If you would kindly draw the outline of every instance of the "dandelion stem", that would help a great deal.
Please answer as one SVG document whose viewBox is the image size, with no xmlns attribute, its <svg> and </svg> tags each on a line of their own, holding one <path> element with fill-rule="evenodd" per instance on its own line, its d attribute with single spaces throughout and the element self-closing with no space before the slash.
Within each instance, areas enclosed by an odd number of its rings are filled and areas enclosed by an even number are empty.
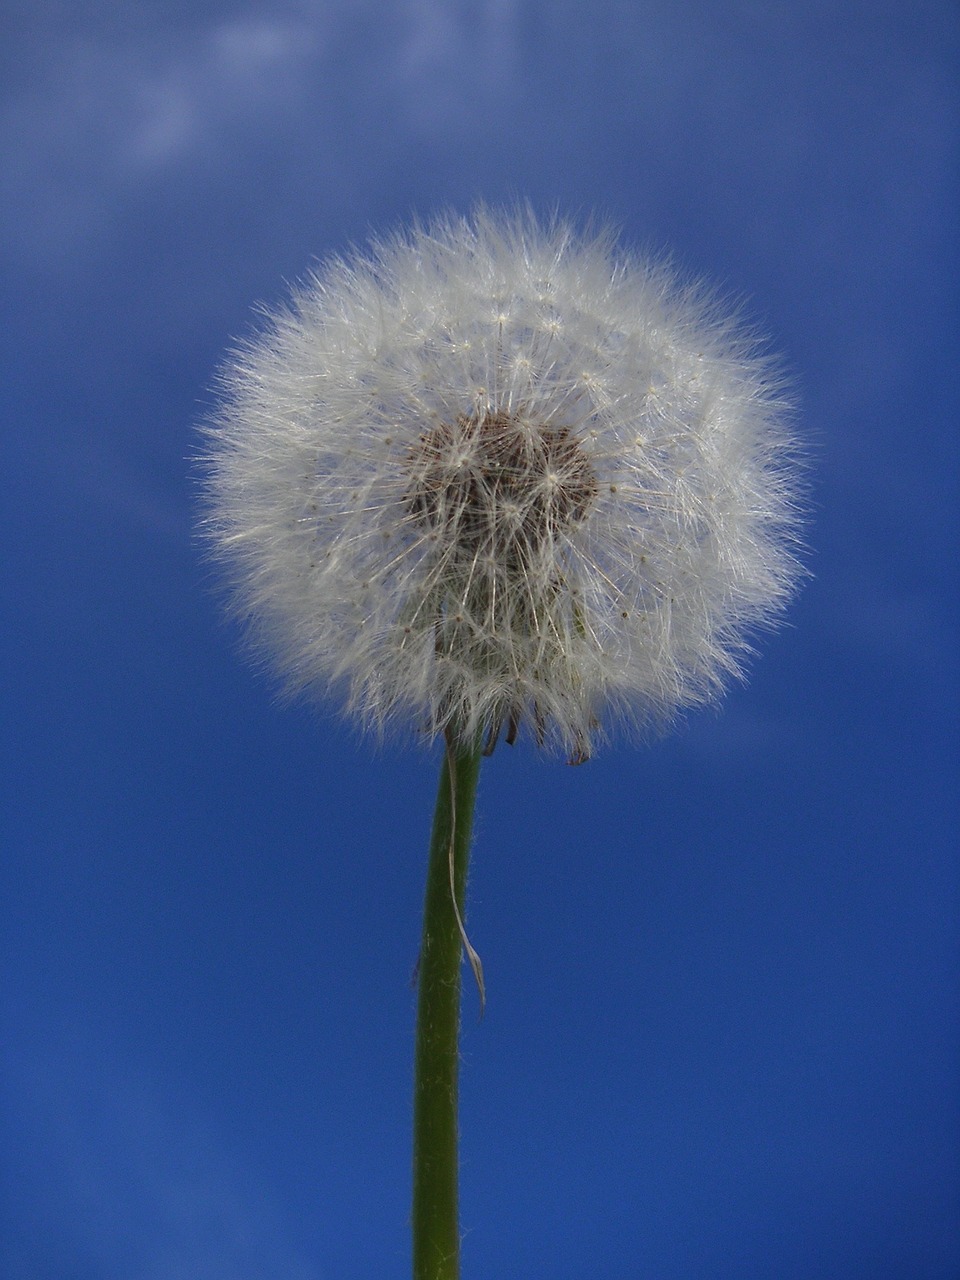
<svg viewBox="0 0 960 1280">
<path fill-rule="evenodd" d="M 431 842 L 418 977 L 418 1005 L 415 1058 L 412 1228 L 414 1280 L 458 1280 L 460 1244 L 458 1209 L 458 1075 L 462 942 L 461 921 L 465 892 L 473 812 L 480 767 L 482 742 L 463 745 L 448 733 L 446 754 L 442 765 Z M 451 850 L 453 858 L 453 882 L 457 911 L 451 896 Z"/>
</svg>

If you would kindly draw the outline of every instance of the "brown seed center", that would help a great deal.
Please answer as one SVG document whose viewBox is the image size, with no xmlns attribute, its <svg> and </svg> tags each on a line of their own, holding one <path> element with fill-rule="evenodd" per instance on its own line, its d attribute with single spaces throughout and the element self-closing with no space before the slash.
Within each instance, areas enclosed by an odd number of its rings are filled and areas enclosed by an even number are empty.
<svg viewBox="0 0 960 1280">
<path fill-rule="evenodd" d="M 501 411 L 470 416 L 459 414 L 453 424 L 443 423 L 422 435 L 411 459 L 415 476 L 410 499 L 411 510 L 421 523 L 438 532 L 471 559 L 481 552 L 508 565 L 527 558 L 557 533 L 584 521 L 599 489 L 589 460 L 569 427 L 537 424 Z"/>
</svg>

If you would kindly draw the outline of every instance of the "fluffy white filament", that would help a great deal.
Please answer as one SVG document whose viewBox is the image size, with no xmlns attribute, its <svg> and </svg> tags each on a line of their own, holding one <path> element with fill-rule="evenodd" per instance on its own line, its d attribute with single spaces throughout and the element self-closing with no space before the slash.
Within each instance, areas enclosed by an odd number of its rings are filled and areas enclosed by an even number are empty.
<svg viewBox="0 0 960 1280">
<path fill-rule="evenodd" d="M 740 667 L 753 628 L 776 620 L 801 574 L 795 555 L 797 464 L 777 380 L 751 340 L 699 289 L 680 286 L 667 269 L 617 249 L 608 233 L 583 237 L 559 220 L 544 225 L 528 212 L 500 216 L 481 209 L 468 218 L 438 220 L 323 265 L 223 368 L 221 405 L 206 430 L 206 533 L 228 570 L 235 605 L 292 690 L 342 689 L 348 710 L 379 731 L 398 722 L 426 731 L 515 736 L 519 728 L 581 760 L 612 717 L 641 728 L 715 696 Z"/>
</svg>

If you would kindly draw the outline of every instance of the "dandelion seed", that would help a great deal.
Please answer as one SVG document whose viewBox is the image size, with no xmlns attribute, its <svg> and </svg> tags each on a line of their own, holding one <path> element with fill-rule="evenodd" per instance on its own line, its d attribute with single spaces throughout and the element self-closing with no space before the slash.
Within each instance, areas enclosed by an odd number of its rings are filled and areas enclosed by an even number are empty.
<svg viewBox="0 0 960 1280">
<path fill-rule="evenodd" d="M 483 209 L 373 242 L 368 251 L 326 263 L 223 369 L 221 406 L 207 429 L 207 534 L 230 572 L 236 607 L 291 689 L 320 693 L 339 687 L 349 711 L 380 732 L 397 723 L 494 743 L 522 731 L 581 760 L 613 723 L 645 727 L 714 697 L 740 668 L 755 627 L 776 621 L 801 575 L 795 555 L 797 467 L 780 386 L 771 366 L 704 291 L 679 285 L 668 269 L 618 249 L 609 235 L 579 236 L 564 222 L 539 223 L 530 213 L 499 216 Z"/>
</svg>

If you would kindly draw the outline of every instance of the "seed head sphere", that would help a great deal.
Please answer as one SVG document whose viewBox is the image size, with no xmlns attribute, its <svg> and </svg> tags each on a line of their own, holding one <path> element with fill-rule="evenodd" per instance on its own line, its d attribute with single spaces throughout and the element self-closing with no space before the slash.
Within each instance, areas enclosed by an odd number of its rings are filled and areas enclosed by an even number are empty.
<svg viewBox="0 0 960 1280">
<path fill-rule="evenodd" d="M 291 691 L 339 691 L 349 712 L 379 732 L 399 723 L 426 733 L 513 740 L 521 730 L 581 761 L 613 723 L 640 728 L 663 723 L 680 709 L 713 700 L 740 667 L 754 629 L 777 620 L 802 574 L 796 555 L 798 462 L 778 377 L 751 337 L 699 287 L 679 284 L 668 268 L 622 251 L 608 232 L 583 234 L 559 219 L 541 223 L 530 211 L 499 214 L 481 208 L 467 218 L 444 218 L 383 239 L 319 268 L 222 368 L 219 406 L 205 428 L 205 534 L 227 569 L 233 603 Z"/>
</svg>

